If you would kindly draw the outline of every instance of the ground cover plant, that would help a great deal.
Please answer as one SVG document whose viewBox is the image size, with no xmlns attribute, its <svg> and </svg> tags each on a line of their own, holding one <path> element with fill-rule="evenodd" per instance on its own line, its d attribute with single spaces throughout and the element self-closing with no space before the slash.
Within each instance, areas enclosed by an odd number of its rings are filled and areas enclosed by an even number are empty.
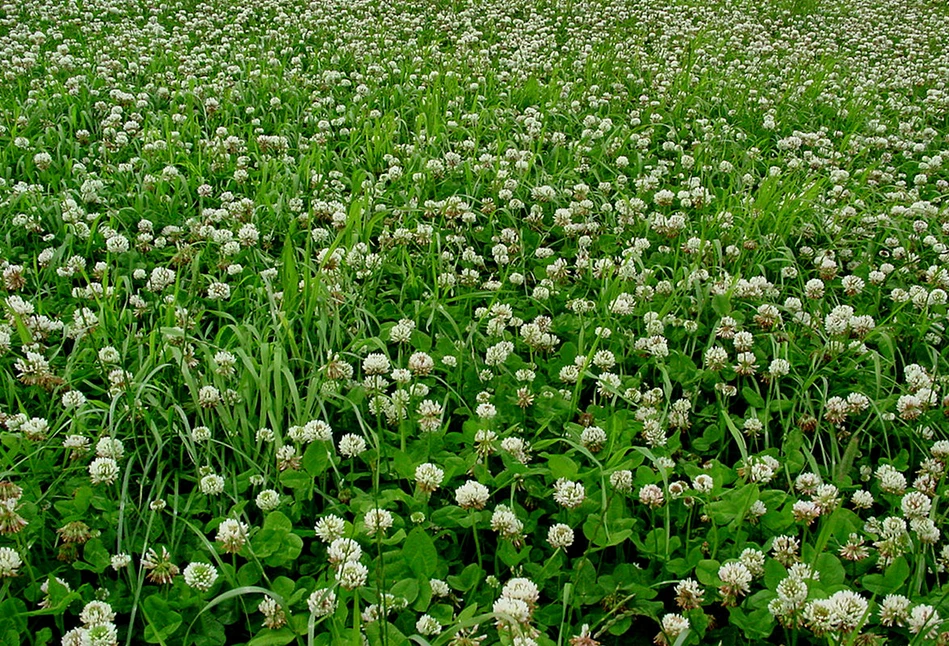
<svg viewBox="0 0 949 646">
<path fill-rule="evenodd" d="M 403 0 L 289 1 L 25 0 L 0 7 L 0 643 L 85 645 L 362 644 L 593 646 L 597 644 L 944 644 L 949 642 L 945 481 L 949 457 L 946 327 L 949 265 L 949 9 L 928 0 L 726 0 Z"/>
</svg>

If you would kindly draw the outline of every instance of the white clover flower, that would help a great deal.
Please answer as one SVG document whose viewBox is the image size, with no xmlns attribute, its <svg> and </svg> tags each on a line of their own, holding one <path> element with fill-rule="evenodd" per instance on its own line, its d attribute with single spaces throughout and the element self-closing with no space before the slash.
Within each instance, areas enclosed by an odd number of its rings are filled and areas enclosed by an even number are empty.
<svg viewBox="0 0 949 646">
<path fill-rule="evenodd" d="M 118 350 L 112 346 L 104 346 L 98 351 L 97 355 L 100 361 L 106 364 L 116 364 L 121 360 L 121 356 Z"/>
<path fill-rule="evenodd" d="M 931 640 L 937 638 L 942 622 L 942 620 L 934 607 L 926 604 L 920 604 L 913 608 L 908 619 L 906 620 L 910 633 L 915 634 L 923 634 L 926 638 Z"/>
<path fill-rule="evenodd" d="M 211 588 L 218 577 L 218 573 L 215 567 L 207 563 L 199 562 L 192 562 L 183 570 L 183 576 L 186 584 L 191 587 L 201 592 L 206 592 Z"/>
<path fill-rule="evenodd" d="M 19 568 L 24 564 L 19 554 L 15 549 L 8 547 L 0 547 L 0 579 L 4 578 L 17 576 Z"/>
<path fill-rule="evenodd" d="M 470 480 L 457 488 L 455 494 L 455 498 L 458 505 L 466 509 L 483 509 L 490 495 L 488 488 L 476 481 Z"/>
<path fill-rule="evenodd" d="M 791 368 L 790 362 L 785 359 L 779 358 L 773 360 L 770 364 L 767 373 L 770 378 L 775 379 L 788 375 Z"/>
<path fill-rule="evenodd" d="M 907 484 L 906 477 L 893 466 L 884 464 L 877 468 L 875 475 L 879 479 L 881 489 L 887 493 L 896 494 L 901 494 L 905 491 Z"/>
<path fill-rule="evenodd" d="M 631 492 L 633 487 L 633 475 L 631 471 L 627 470 L 614 471 L 610 476 L 610 485 L 619 492 L 627 494 Z"/>
<path fill-rule="evenodd" d="M 384 355 L 380 353 L 371 353 L 364 358 L 362 366 L 364 372 L 368 375 L 382 375 L 388 373 L 390 369 L 390 363 L 388 358 Z"/>
<path fill-rule="evenodd" d="M 665 503 L 663 490 L 658 486 L 654 484 L 648 484 L 640 488 L 638 496 L 641 502 L 652 508 L 656 508 L 661 506 Z"/>
<path fill-rule="evenodd" d="M 118 646 L 118 636 L 117 627 L 111 623 L 105 623 L 96 625 L 86 628 L 86 633 L 88 640 L 89 646 Z"/>
<path fill-rule="evenodd" d="M 434 597 L 446 597 L 450 595 L 451 591 L 448 585 L 445 581 L 438 579 L 430 579 L 429 583 Z"/>
<path fill-rule="evenodd" d="M 222 398 L 219 390 L 215 387 L 211 385 L 205 385 L 199 389 L 198 396 L 198 404 L 203 408 L 212 408 L 220 404 Z"/>
<path fill-rule="evenodd" d="M 578 507 L 582 504 L 585 498 L 585 489 L 582 483 L 568 480 L 564 478 L 559 478 L 554 485 L 554 500 L 562 506 L 571 509 Z"/>
<path fill-rule="evenodd" d="M 713 371 L 717 371 L 721 370 L 727 365 L 728 359 L 728 353 L 726 349 L 720 346 L 712 346 L 705 352 L 703 360 L 706 368 Z"/>
<path fill-rule="evenodd" d="M 302 426 L 296 425 L 290 427 L 287 432 L 289 437 L 294 441 L 306 444 L 317 441 L 328 442 L 332 441 L 332 429 L 329 424 L 321 420 L 311 420 Z"/>
<path fill-rule="evenodd" d="M 435 366 L 434 362 L 431 356 L 423 352 L 416 352 L 409 357 L 408 364 L 408 368 L 412 374 L 419 376 L 428 375 Z"/>
<path fill-rule="evenodd" d="M 874 500 L 872 494 L 865 490 L 858 490 L 853 493 L 851 499 L 854 508 L 859 509 L 869 509 L 874 504 Z"/>
<path fill-rule="evenodd" d="M 339 564 L 351 561 L 356 562 L 361 558 L 362 552 L 362 547 L 354 540 L 349 538 L 341 537 L 333 540 L 328 547 L 328 559 L 331 564 L 339 565 Z"/>
<path fill-rule="evenodd" d="M 581 443 L 585 447 L 592 452 L 598 452 L 604 446 L 608 439 L 607 433 L 600 426 L 590 426 L 583 429 L 580 439 Z"/>
<path fill-rule="evenodd" d="M 345 521 L 338 516 L 331 514 L 316 522 L 314 529 L 316 536 L 325 543 L 331 543 L 342 537 L 345 531 Z"/>
<path fill-rule="evenodd" d="M 256 495 L 256 505 L 264 512 L 270 511 L 276 509 L 280 504 L 280 496 L 278 492 L 272 489 L 265 489 Z"/>
<path fill-rule="evenodd" d="M 575 539 L 573 530 L 566 524 L 559 523 L 550 527 L 548 531 L 547 540 L 553 549 L 565 549 L 573 544 Z"/>
<path fill-rule="evenodd" d="M 747 593 L 753 578 L 751 571 L 742 562 L 729 562 L 720 566 L 718 573 L 718 578 L 723 582 L 719 589 L 723 597 L 728 601 L 733 601 L 736 597 Z"/>
<path fill-rule="evenodd" d="M 220 495 L 224 490 L 225 483 L 224 478 L 219 475 L 211 473 L 201 478 L 199 482 L 199 487 L 202 493 L 206 495 Z"/>
<path fill-rule="evenodd" d="M 497 344 L 489 348 L 486 352 L 485 363 L 491 366 L 497 366 L 503 364 L 514 349 L 514 344 L 508 341 L 502 341 Z"/>
<path fill-rule="evenodd" d="M 662 643 L 675 643 L 678 637 L 690 627 L 690 623 L 688 619 L 680 614 L 669 613 L 663 616 L 661 623 L 662 634 L 666 640 Z"/>
<path fill-rule="evenodd" d="M 487 420 L 493 419 L 497 413 L 496 407 L 490 403 L 483 403 L 478 405 L 475 412 L 480 419 Z"/>
<path fill-rule="evenodd" d="M 22 422 L 19 429 L 27 439 L 38 441 L 46 439 L 49 428 L 49 424 L 45 418 L 34 417 Z"/>
<path fill-rule="evenodd" d="M 338 446 L 340 454 L 344 457 L 349 458 L 358 456 L 368 448 L 365 440 L 361 436 L 353 434 L 345 434 L 340 439 Z"/>
<path fill-rule="evenodd" d="M 754 577 L 760 577 L 764 572 L 765 554 L 761 551 L 753 548 L 745 548 L 738 559 L 747 567 Z"/>
<path fill-rule="evenodd" d="M 336 576 L 340 586 L 348 590 L 352 590 L 365 585 L 368 578 L 368 568 L 354 559 L 342 563 L 337 571 Z"/>
<path fill-rule="evenodd" d="M 441 632 L 442 628 L 441 624 L 434 618 L 427 614 L 423 614 L 416 623 L 416 629 L 419 634 L 425 636 L 430 636 L 439 634 Z"/>
<path fill-rule="evenodd" d="M 245 523 L 235 519 L 226 519 L 218 526 L 215 538 L 216 542 L 220 543 L 225 551 L 231 553 L 238 553 L 246 543 L 249 529 Z"/>
<path fill-rule="evenodd" d="M 129 251 L 130 245 L 128 238 L 119 234 L 111 236 L 106 240 L 106 248 L 109 253 L 117 254 L 121 254 Z"/>
<path fill-rule="evenodd" d="M 212 435 L 210 429 L 205 426 L 195 426 L 191 432 L 191 438 L 195 443 L 200 444 L 209 441 Z"/>
<path fill-rule="evenodd" d="M 81 627 L 77 627 L 65 633 L 62 638 L 61 642 L 62 646 L 91 646 L 91 643 L 88 629 Z"/>
<path fill-rule="evenodd" d="M 917 535 L 921 543 L 932 545 L 938 542 L 941 535 L 941 531 L 936 525 L 932 518 L 914 518 L 910 524 L 912 529 Z"/>
<path fill-rule="evenodd" d="M 420 489 L 427 492 L 434 492 L 441 484 L 444 478 L 444 471 L 435 465 L 430 463 L 424 463 L 415 468 L 415 478 Z"/>
<path fill-rule="evenodd" d="M 109 485 L 113 484 L 117 479 L 119 472 L 119 468 L 116 460 L 110 457 L 98 457 L 89 466 L 90 481 L 93 485 L 103 483 Z"/>
<path fill-rule="evenodd" d="M 519 537 L 523 529 L 523 524 L 517 517 L 513 510 L 505 505 L 498 505 L 493 514 L 491 520 L 491 528 L 505 538 L 514 538 Z"/>
<path fill-rule="evenodd" d="M 927 518 L 932 507 L 932 502 L 928 496 L 921 492 L 917 491 L 913 491 L 904 495 L 901 502 L 901 508 L 904 516 L 909 519 L 913 520 Z"/>
<path fill-rule="evenodd" d="M 364 521 L 367 534 L 371 535 L 375 535 L 379 533 L 383 533 L 393 526 L 393 516 L 389 511 L 382 509 L 376 508 L 370 510 L 365 514 Z"/>
<path fill-rule="evenodd" d="M 523 600 L 529 607 L 534 608 L 537 604 L 539 600 L 539 589 L 537 585 L 529 579 L 522 577 L 516 577 L 509 580 L 502 588 L 501 595 L 503 597 Z"/>
<path fill-rule="evenodd" d="M 96 443 L 96 455 L 99 457 L 106 457 L 111 458 L 117 461 L 122 459 L 125 453 L 124 446 L 121 440 L 108 437 L 103 437 Z"/>
<path fill-rule="evenodd" d="M 114 622 L 116 615 L 110 604 L 103 601 L 94 600 L 86 604 L 80 614 L 80 619 L 87 628 L 99 625 L 108 624 Z"/>
<path fill-rule="evenodd" d="M 429 399 L 425 399 L 418 406 L 417 413 L 419 416 L 419 424 L 420 430 L 424 433 L 432 433 L 436 432 L 441 428 L 444 411 L 443 407 L 439 404 Z"/>
<path fill-rule="evenodd" d="M 37 168 L 41 170 L 47 170 L 51 166 L 53 159 L 49 153 L 44 151 L 36 153 L 33 157 L 33 161 Z"/>
<path fill-rule="evenodd" d="M 326 616 L 335 612 L 337 604 L 337 597 L 334 591 L 326 588 L 314 590 L 308 598 L 307 603 L 310 613 L 314 615 L 318 618 Z"/>
<path fill-rule="evenodd" d="M 706 474 L 698 474 L 692 481 L 692 487 L 696 492 L 703 493 L 708 493 L 714 488 L 714 481 L 712 477 Z"/>
<path fill-rule="evenodd" d="M 63 407 L 67 409 L 72 409 L 81 407 L 86 403 L 87 399 L 81 391 L 77 390 L 70 390 L 63 394 L 61 401 Z"/>
<path fill-rule="evenodd" d="M 514 436 L 503 439 L 501 442 L 501 448 L 512 455 L 517 461 L 523 464 L 527 464 L 531 460 L 530 451 L 530 444 L 522 438 Z"/>
<path fill-rule="evenodd" d="M 208 299 L 213 301 L 222 300 L 226 300 L 230 298 L 231 292 L 230 286 L 227 283 L 215 282 L 208 287 L 207 294 Z"/>
<path fill-rule="evenodd" d="M 879 611 L 880 623 L 885 626 L 903 626 L 909 620 L 909 608 L 911 604 L 910 600 L 904 596 L 895 594 L 886 595 L 880 605 Z"/>
</svg>

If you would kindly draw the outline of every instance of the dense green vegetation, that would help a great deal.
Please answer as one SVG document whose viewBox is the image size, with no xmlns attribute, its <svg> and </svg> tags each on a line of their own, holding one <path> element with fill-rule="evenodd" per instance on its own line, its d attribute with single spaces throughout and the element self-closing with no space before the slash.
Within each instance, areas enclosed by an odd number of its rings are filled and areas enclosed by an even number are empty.
<svg viewBox="0 0 949 646">
<path fill-rule="evenodd" d="M 949 455 L 946 331 L 949 273 L 949 9 L 923 0 L 878 1 L 396 0 L 230 1 L 26 0 L 0 5 L 0 643 L 78 646 L 151 643 L 172 646 L 319 644 L 585 646 L 600 644 L 942 644 L 949 643 L 945 482 Z"/>
</svg>

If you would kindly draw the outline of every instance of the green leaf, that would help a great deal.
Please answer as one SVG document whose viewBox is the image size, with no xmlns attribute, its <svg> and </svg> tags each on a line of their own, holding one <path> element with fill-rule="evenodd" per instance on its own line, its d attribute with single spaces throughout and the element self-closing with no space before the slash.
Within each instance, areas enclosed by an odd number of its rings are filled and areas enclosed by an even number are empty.
<svg viewBox="0 0 949 646">
<path fill-rule="evenodd" d="M 240 567 L 237 573 L 237 581 L 242 586 L 252 586 L 257 584 L 261 579 L 263 572 L 259 565 L 254 562 L 248 562 Z"/>
<path fill-rule="evenodd" d="M 645 554 L 665 558 L 667 554 L 671 554 L 681 543 L 681 539 L 677 535 L 669 536 L 664 528 L 657 527 L 647 533 L 642 540 L 641 548 Z M 626 530 L 625 534 L 628 536 L 633 532 Z"/>
<path fill-rule="evenodd" d="M 371 646 L 381 645 L 396 646 L 404 646 L 410 644 L 409 640 L 406 637 L 395 625 L 390 622 L 377 622 L 370 623 L 366 627 L 366 637 Z M 384 627 L 385 634 L 382 633 Z"/>
<path fill-rule="evenodd" d="M 711 300 L 711 305 L 714 312 L 717 316 L 722 317 L 731 313 L 731 306 L 729 297 L 725 294 L 715 294 Z"/>
<path fill-rule="evenodd" d="M 314 442 L 309 445 L 304 453 L 302 462 L 304 470 L 311 476 L 315 477 L 323 474 L 328 468 L 330 464 L 330 457 L 326 445 L 322 442 Z"/>
<path fill-rule="evenodd" d="M 66 586 L 59 582 L 55 576 L 49 576 L 47 586 L 49 602 L 45 609 L 53 614 L 60 614 L 73 600 L 81 598 L 78 592 L 71 591 Z"/>
<path fill-rule="evenodd" d="M 752 505 L 758 498 L 758 488 L 756 484 L 750 483 L 738 488 L 729 490 L 724 493 L 721 500 L 708 504 L 708 514 L 717 525 L 725 525 L 743 519 Z"/>
<path fill-rule="evenodd" d="M 814 567 L 820 576 L 819 580 L 822 586 L 833 586 L 843 584 L 846 575 L 844 568 L 840 561 L 835 555 L 826 552 L 819 555 L 815 562 Z"/>
<path fill-rule="evenodd" d="M 291 598 L 296 587 L 295 581 L 289 578 L 284 576 L 280 576 L 273 580 L 271 587 L 272 591 L 285 599 L 289 599 Z"/>
<path fill-rule="evenodd" d="M 278 630 L 264 629 L 249 642 L 247 646 L 284 646 L 294 641 L 297 637 L 291 629 L 286 626 Z"/>
<path fill-rule="evenodd" d="M 585 604 L 596 603 L 604 596 L 597 583 L 596 574 L 596 568 L 588 558 L 580 558 L 575 565 L 575 593 L 581 603 Z"/>
<path fill-rule="evenodd" d="M 292 523 L 289 518 L 279 511 L 273 511 L 267 516 L 261 529 L 254 537 L 251 542 L 254 554 L 258 557 L 264 559 L 265 564 L 274 567 L 282 566 L 294 561 L 299 557 L 303 547 L 303 539 L 292 532 Z"/>
<path fill-rule="evenodd" d="M 24 615 L 27 611 L 26 607 L 24 602 L 18 598 L 10 598 L 0 603 L 0 615 L 6 625 L 16 637 L 16 641 L 12 642 L 18 646 L 22 643 L 19 638 L 19 633 L 27 631 L 27 622 Z"/>
<path fill-rule="evenodd" d="M 695 449 L 699 451 L 708 451 L 719 444 L 722 440 L 724 436 L 724 430 L 721 425 L 712 423 L 706 425 L 701 437 L 697 437 L 692 440 L 692 444 Z"/>
<path fill-rule="evenodd" d="M 774 618 L 766 608 L 762 608 L 749 613 L 747 613 L 740 608 L 729 608 L 729 622 L 738 627 L 742 630 L 747 638 L 753 640 L 761 640 L 770 636 L 774 629 L 776 624 Z"/>
<path fill-rule="evenodd" d="M 224 625 L 211 614 L 203 614 L 199 616 L 198 627 L 195 631 L 194 640 L 194 646 L 222 646 L 227 643 L 224 630 Z"/>
<path fill-rule="evenodd" d="M 765 401 L 760 394 L 748 386 L 742 387 L 742 394 L 749 405 L 755 408 L 762 409 L 765 407 Z"/>
<path fill-rule="evenodd" d="M 619 636 L 625 634 L 629 629 L 632 623 L 632 617 L 625 617 L 609 626 L 608 632 L 612 635 Z"/>
<path fill-rule="evenodd" d="M 910 568 L 905 557 L 899 557 L 888 567 L 884 573 L 884 584 L 892 590 L 896 590 L 900 588 L 910 576 Z"/>
<path fill-rule="evenodd" d="M 86 563 L 90 566 L 89 570 L 97 573 L 101 573 L 107 569 L 111 564 L 111 558 L 108 552 L 103 545 L 101 539 L 95 538 L 85 543 L 83 550 L 83 557 Z M 73 565 L 77 569 L 87 569 L 79 566 L 84 564 L 78 562 Z"/>
<path fill-rule="evenodd" d="M 718 576 L 718 572 L 721 565 L 719 561 L 715 560 L 703 559 L 696 567 L 696 577 L 699 582 L 706 586 L 718 586 L 721 582 Z"/>
<path fill-rule="evenodd" d="M 531 550 L 529 546 L 518 551 L 510 541 L 502 541 L 497 551 L 498 556 L 504 564 L 512 568 L 518 565 L 527 559 Z"/>
<path fill-rule="evenodd" d="M 577 463 L 567 456 L 559 454 L 554 454 L 548 458 L 548 465 L 554 478 L 571 478 L 578 473 L 579 469 Z"/>
<path fill-rule="evenodd" d="M 388 448 L 387 450 L 392 460 L 392 464 L 397 474 L 403 478 L 410 479 L 414 479 L 415 467 L 415 462 L 408 454 L 397 449 Z"/>
<path fill-rule="evenodd" d="M 291 531 L 293 527 L 292 522 L 287 516 L 279 511 L 274 511 L 266 516 L 262 529 L 281 530 Z"/>
<path fill-rule="evenodd" d="M 864 588 L 871 593 L 878 595 L 883 595 L 896 593 L 903 585 L 910 575 L 910 567 L 904 557 L 899 557 L 889 566 L 883 574 L 869 574 L 863 577 L 862 582 Z"/>
<path fill-rule="evenodd" d="M 694 361 L 687 355 L 680 351 L 672 351 L 666 359 L 666 364 L 669 370 L 671 378 L 676 382 L 680 384 L 688 384 L 694 381 L 697 377 L 698 369 Z"/>
<path fill-rule="evenodd" d="M 476 564 L 473 563 L 466 566 L 459 576 L 450 575 L 446 578 L 446 582 L 453 588 L 462 592 L 466 592 L 475 587 L 480 580 L 483 574 L 483 570 Z"/>
<path fill-rule="evenodd" d="M 149 643 L 155 643 L 164 644 L 178 629 L 182 622 L 182 616 L 171 608 L 167 602 L 157 593 L 146 598 L 142 606 L 146 621 L 144 639 Z"/>
<path fill-rule="evenodd" d="M 280 483 L 287 488 L 298 492 L 307 490 L 313 484 L 313 477 L 307 473 L 291 470 L 287 470 L 280 474 L 279 479 Z"/>
<path fill-rule="evenodd" d="M 403 598 L 410 605 L 418 598 L 419 592 L 419 582 L 415 579 L 404 579 L 395 583 L 389 592 L 394 596 Z"/>
<path fill-rule="evenodd" d="M 764 580 L 765 584 L 768 589 L 774 590 L 781 581 L 787 577 L 788 571 L 786 567 L 774 559 L 767 559 L 764 568 Z"/>
<path fill-rule="evenodd" d="M 48 627 L 43 627 L 37 634 L 34 641 L 34 646 L 44 646 L 52 640 L 53 636 L 52 630 Z"/>
<path fill-rule="evenodd" d="M 438 553 L 432 540 L 425 531 L 420 528 L 416 527 L 409 534 L 403 547 L 403 551 L 408 566 L 417 577 L 431 578 L 437 569 L 438 561 Z"/>
</svg>

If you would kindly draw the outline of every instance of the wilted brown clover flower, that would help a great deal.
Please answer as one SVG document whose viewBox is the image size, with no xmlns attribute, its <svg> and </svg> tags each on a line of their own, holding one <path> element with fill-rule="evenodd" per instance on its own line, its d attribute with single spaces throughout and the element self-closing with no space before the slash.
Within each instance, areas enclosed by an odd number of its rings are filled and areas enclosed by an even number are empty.
<svg viewBox="0 0 949 646">
<path fill-rule="evenodd" d="M 163 545 L 160 549 L 160 554 L 153 548 L 149 548 L 146 554 L 141 561 L 143 567 L 148 573 L 147 578 L 150 582 L 158 584 L 170 584 L 175 576 L 179 574 L 180 570 L 178 566 L 172 563 L 170 554 Z"/>
<path fill-rule="evenodd" d="M 287 624 L 286 614 L 282 608 L 272 597 L 267 596 L 258 604 L 258 609 L 264 616 L 263 625 L 268 628 L 274 630 L 278 629 Z"/>
<path fill-rule="evenodd" d="M 83 544 L 93 537 L 94 533 L 86 523 L 79 521 L 73 521 L 65 525 L 57 530 L 57 534 L 64 543 L 72 543 Z"/>
<path fill-rule="evenodd" d="M 0 483 L 0 535 L 16 534 L 28 525 L 27 521 L 18 513 L 19 504 L 19 500 L 22 494 L 22 489 L 18 486 L 10 482 L 4 481 Z"/>
<path fill-rule="evenodd" d="M 570 646 L 599 646 L 600 642 L 595 639 L 594 638 L 590 630 L 589 625 L 583 624 L 580 634 L 569 639 Z"/>
<path fill-rule="evenodd" d="M 236 553 L 240 551 L 247 542 L 248 527 L 246 524 L 235 519 L 226 519 L 219 525 L 215 541 L 220 543 L 225 552 L 232 553 Z"/>
</svg>

